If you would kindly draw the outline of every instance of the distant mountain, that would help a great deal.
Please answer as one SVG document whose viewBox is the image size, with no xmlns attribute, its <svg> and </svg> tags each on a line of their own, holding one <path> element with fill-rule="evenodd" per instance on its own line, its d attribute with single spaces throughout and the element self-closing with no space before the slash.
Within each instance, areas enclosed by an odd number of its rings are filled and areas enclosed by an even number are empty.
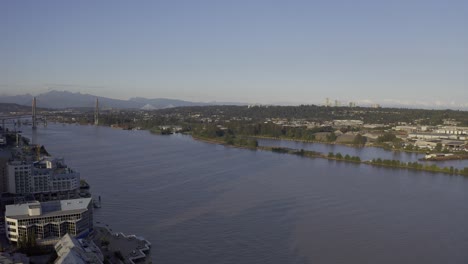
<svg viewBox="0 0 468 264">
<path fill-rule="evenodd" d="M 10 103 L 0 103 L 0 115 L 9 115 L 10 112 L 31 112 L 31 106 L 19 105 L 20 104 Z"/>
<path fill-rule="evenodd" d="M 163 98 L 152 99 L 148 99 L 139 97 L 137 97 L 129 99 L 129 101 L 140 104 L 143 106 L 147 106 L 145 105 L 151 106 L 157 109 L 176 107 L 185 106 L 197 106 L 210 105 L 214 105 L 212 104 L 206 103 L 192 102 L 180 100 Z"/>
<path fill-rule="evenodd" d="M 94 107 L 96 99 L 97 97 L 99 100 L 99 104 L 102 109 L 116 108 L 121 109 L 144 109 L 146 110 L 167 108 L 185 106 L 199 106 L 221 104 L 236 104 L 234 103 L 204 103 L 162 98 L 150 99 L 138 97 L 132 98 L 128 100 L 122 100 L 96 96 L 90 94 L 74 93 L 66 91 L 58 91 L 54 90 L 49 92 L 40 94 L 36 96 L 37 104 L 38 107 L 47 108 L 53 108 L 58 109 L 69 108 Z M 0 103 L 13 103 L 30 107 L 33 97 L 30 93 L 25 95 L 5 96 L 0 96 Z"/>
<path fill-rule="evenodd" d="M 16 104 L 21 105 L 26 105 L 31 106 L 32 104 L 32 100 L 33 96 L 29 94 L 24 94 L 26 95 L 21 95 L 7 96 L 1 95 L 0 98 L 0 103 Z"/>
</svg>

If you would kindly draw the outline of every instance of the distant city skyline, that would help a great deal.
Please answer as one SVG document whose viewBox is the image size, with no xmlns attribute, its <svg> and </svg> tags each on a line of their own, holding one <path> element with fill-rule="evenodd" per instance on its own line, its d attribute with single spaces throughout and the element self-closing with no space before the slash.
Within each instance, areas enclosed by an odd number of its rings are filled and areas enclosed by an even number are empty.
<svg viewBox="0 0 468 264">
<path fill-rule="evenodd" d="M 202 102 L 212 101 L 273 104 L 324 104 L 327 98 L 345 103 L 393 105 L 432 108 L 447 107 L 457 109 L 468 108 L 468 2 L 464 1 L 307 1 L 85 1 L 7 1 L 0 2 L 0 89 L 0 94 L 38 94 L 53 90 L 64 90 L 120 99 L 135 97 L 158 98 L 170 98 Z"/>
</svg>

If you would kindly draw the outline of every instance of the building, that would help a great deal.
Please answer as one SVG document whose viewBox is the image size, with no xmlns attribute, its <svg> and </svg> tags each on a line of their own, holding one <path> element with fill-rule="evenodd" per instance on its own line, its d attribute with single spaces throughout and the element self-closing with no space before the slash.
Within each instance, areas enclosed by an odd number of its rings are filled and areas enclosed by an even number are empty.
<svg viewBox="0 0 468 264">
<path fill-rule="evenodd" d="M 418 131 L 418 127 L 414 126 L 396 126 L 392 129 L 399 131 L 405 131 L 409 133 L 417 132 Z"/>
<path fill-rule="evenodd" d="M 53 264 L 64 264 L 68 263 L 81 264 L 102 264 L 104 260 L 104 257 L 101 251 L 92 240 L 87 240 L 77 239 L 67 234 L 58 241 L 54 247 L 58 257 Z"/>
<path fill-rule="evenodd" d="M 446 148 L 452 151 L 461 151 L 465 150 L 465 145 L 464 141 L 452 141 L 442 140 L 442 145 Z"/>
<path fill-rule="evenodd" d="M 27 194 L 50 193 L 74 191 L 80 188 L 80 174 L 65 165 L 64 160 L 62 159 L 43 158 L 42 160 L 35 162 L 14 160 L 7 163 L 8 184 L 8 192 L 15 194 Z"/>
<path fill-rule="evenodd" d="M 468 135 L 468 127 L 463 127 L 447 126 L 446 126 L 438 128 L 435 132 L 438 133 L 442 134 L 459 135 Z"/>
<path fill-rule="evenodd" d="M 4 150 L 0 150 L 0 194 L 5 193 L 8 191 L 8 184 L 7 165 L 8 161 L 11 155 L 12 154 L 8 151 Z"/>
<path fill-rule="evenodd" d="M 32 183 L 31 170 L 31 164 L 26 161 L 19 161 L 11 161 L 7 163 L 8 187 L 8 192 L 15 194 L 25 194 L 33 192 L 31 188 Z"/>
<path fill-rule="evenodd" d="M 23 241 L 34 238 L 39 245 L 53 245 L 63 236 L 68 233 L 73 236 L 80 237 L 89 233 L 93 228 L 93 206 L 91 197 L 78 199 L 43 202 L 32 202 L 20 204 L 7 205 L 5 212 L 6 233 L 8 241 L 17 243 Z"/>
<path fill-rule="evenodd" d="M 432 133 L 418 132 L 420 133 L 409 133 L 408 137 L 410 138 L 428 140 L 446 139 L 449 140 L 466 140 L 468 139 L 468 135 L 460 134 Z"/>
<path fill-rule="evenodd" d="M 337 127 L 349 127 L 347 126 L 354 127 L 361 126 L 365 123 L 361 120 L 333 120 L 333 125 Z"/>
<path fill-rule="evenodd" d="M 43 159 L 43 160 L 33 163 L 32 172 L 32 193 L 57 192 L 70 191 L 77 190 L 80 186 L 80 174 L 70 168 L 64 163 L 64 159 Z"/>
<path fill-rule="evenodd" d="M 434 142 L 423 140 L 416 140 L 414 144 L 414 146 L 416 146 L 421 149 L 426 149 L 430 150 L 434 149 L 437 145 L 438 142 Z"/>
</svg>

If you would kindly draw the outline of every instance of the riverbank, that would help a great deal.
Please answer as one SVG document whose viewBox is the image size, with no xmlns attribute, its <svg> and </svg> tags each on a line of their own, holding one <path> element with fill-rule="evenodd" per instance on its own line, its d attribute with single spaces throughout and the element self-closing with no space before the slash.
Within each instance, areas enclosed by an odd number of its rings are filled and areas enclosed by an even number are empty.
<svg viewBox="0 0 468 264">
<path fill-rule="evenodd" d="M 301 156 L 309 158 L 318 158 L 343 162 L 347 162 L 357 164 L 362 164 L 380 167 L 395 168 L 440 173 L 454 175 L 468 176 L 468 167 L 463 169 L 458 169 L 451 167 L 439 167 L 434 164 L 430 165 L 413 162 L 402 162 L 398 160 L 385 160 L 378 158 L 366 161 L 362 161 L 359 157 L 346 155 L 344 156 L 340 153 L 328 153 L 328 155 L 319 152 L 300 149 L 270 146 L 258 146 L 254 148 L 253 147 L 239 146 L 232 144 L 227 144 L 221 139 L 208 138 L 192 135 L 193 139 L 213 144 L 220 144 L 226 146 L 255 150 L 271 151 L 271 152 Z"/>
<path fill-rule="evenodd" d="M 253 146 L 245 145 L 234 142 L 233 142 L 230 144 L 226 142 L 225 141 L 224 139 L 220 139 L 204 137 L 198 135 L 188 134 L 186 135 L 189 135 L 195 140 L 213 144 L 217 144 L 232 147 L 245 149 L 256 150 L 259 146 L 257 145 Z"/>
<path fill-rule="evenodd" d="M 299 261 L 305 256 L 291 256 L 289 248 L 299 248 L 313 259 L 318 257 L 332 263 L 343 262 L 343 258 L 359 261 L 363 259 L 353 253 L 363 251 L 370 252 L 363 257 L 378 262 L 414 262 L 414 255 L 423 259 L 429 256 L 434 264 L 440 262 L 463 263 L 468 245 L 467 232 L 460 228 L 468 218 L 465 195 L 468 191 L 468 178 L 442 174 L 369 166 L 330 160 L 309 159 L 305 157 L 281 155 L 265 151 L 247 151 L 199 142 L 183 135 L 157 136 L 145 131 L 122 131 L 105 127 L 49 125 L 47 129 L 39 128 L 35 139 L 46 146 L 51 154 L 66 153 L 66 158 L 88 178 L 94 192 L 104 198 L 105 206 L 93 212 L 96 220 L 110 225 L 114 231 L 141 234 L 153 244 L 151 255 L 161 263 L 193 263 L 195 258 L 200 263 L 263 263 Z M 333 258 L 336 254 L 325 255 L 337 247 L 350 254 Z M 416 242 L 423 250 L 415 251 L 405 243 L 410 240 Z M 383 256 L 388 243 L 396 249 Z M 237 252 L 234 259 L 222 252 Z M 276 241 L 281 243 L 257 243 L 263 241 Z M 327 154 L 327 150 L 311 149 Z M 436 239 L 428 239 L 428 234 L 434 235 Z M 333 151 L 344 153 L 339 147 Z M 226 243 L 226 241 L 240 241 L 240 243 Z M 141 201 L 159 201 L 141 204 Z M 376 230 L 383 233 L 375 237 Z M 445 247 L 447 243 L 458 246 Z M 439 215 L 451 215 L 441 219 Z M 337 245 L 336 241 L 348 241 Z M 434 249 L 429 252 L 423 248 Z"/>
<path fill-rule="evenodd" d="M 372 147 L 379 148 L 390 151 L 395 152 L 413 153 L 418 154 L 425 154 L 426 152 L 422 150 L 415 150 L 399 149 L 395 149 L 386 147 L 379 144 L 373 143 L 368 142 L 362 145 L 358 145 L 349 143 L 337 142 L 320 141 L 316 140 L 308 140 L 291 138 L 283 137 L 258 136 L 257 136 L 247 136 L 253 138 L 260 139 L 279 140 L 283 140 L 295 142 L 301 142 L 306 143 L 317 144 L 336 145 L 349 147 L 354 148 L 359 148 Z"/>
<path fill-rule="evenodd" d="M 440 156 L 436 154 L 432 154 L 435 155 L 428 158 L 426 158 L 426 157 L 419 160 L 428 161 L 439 161 L 458 160 L 464 160 L 468 159 L 468 154 L 451 154 L 453 155 L 447 154 L 443 154 Z"/>
</svg>

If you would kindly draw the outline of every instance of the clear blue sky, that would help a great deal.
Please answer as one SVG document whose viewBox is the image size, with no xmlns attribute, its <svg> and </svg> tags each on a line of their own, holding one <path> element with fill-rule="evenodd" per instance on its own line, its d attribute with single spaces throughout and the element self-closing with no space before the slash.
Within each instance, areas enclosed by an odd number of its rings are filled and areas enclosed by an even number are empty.
<svg viewBox="0 0 468 264">
<path fill-rule="evenodd" d="M 176 0 L 164 1 L 32 1 L 2 0 L 0 6 L 0 94 L 39 93 L 52 89 L 88 93 L 118 98 L 127 98 L 138 96 L 154 98 L 165 97 L 201 101 L 233 101 L 271 103 L 280 102 L 303 103 L 322 103 L 327 97 L 344 101 L 403 102 L 410 103 L 467 105 L 468 101 L 468 1 L 394 0 L 312 1 L 259 1 L 249 0 L 221 1 Z"/>
</svg>

